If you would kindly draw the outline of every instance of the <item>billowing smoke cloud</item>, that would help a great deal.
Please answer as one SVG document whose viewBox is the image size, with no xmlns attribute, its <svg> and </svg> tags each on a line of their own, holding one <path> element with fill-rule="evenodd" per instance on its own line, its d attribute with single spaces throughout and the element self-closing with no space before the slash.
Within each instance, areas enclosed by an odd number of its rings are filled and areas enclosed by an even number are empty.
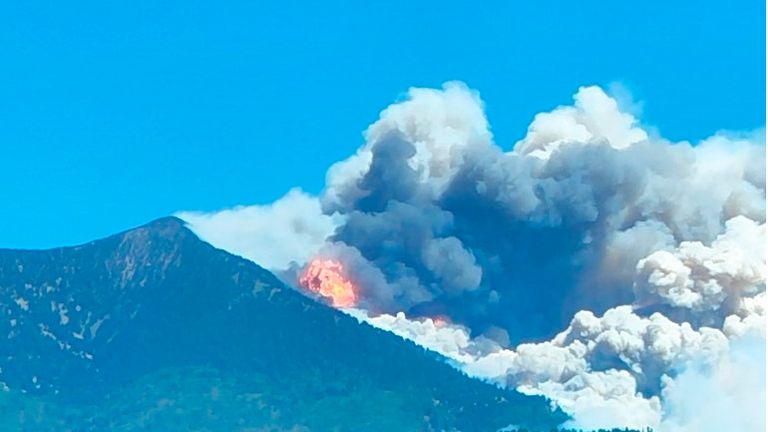
<svg viewBox="0 0 768 432">
<path fill-rule="evenodd" d="M 329 169 L 328 188 L 321 198 L 325 212 L 347 217 L 332 239 L 356 248 L 383 273 L 391 286 L 412 288 L 417 280 L 420 301 L 415 304 L 407 289 L 395 289 L 403 295 L 387 313 L 402 311 L 417 315 L 443 313 L 479 332 L 492 325 L 508 329 L 513 341 L 548 337 L 560 330 L 579 309 L 603 312 L 609 307 L 635 302 L 636 265 L 643 257 L 650 268 L 654 252 L 676 249 L 682 242 L 712 243 L 724 230 L 727 220 L 740 216 L 756 223 L 764 223 L 764 147 L 759 136 L 731 139 L 722 134 L 695 146 L 649 138 L 632 116 L 619 111 L 616 102 L 597 87 L 581 88 L 575 97 L 575 105 L 536 116 L 526 136 L 509 153 L 494 145 L 478 96 L 459 84 L 449 84 L 442 90 L 411 90 L 410 99 L 387 108 L 366 133 L 366 143 L 355 156 Z M 649 306 L 679 307 L 672 301 L 648 303 Z"/>
<path fill-rule="evenodd" d="M 764 354 L 752 355 L 765 349 L 765 292 L 754 299 L 764 306 L 755 310 L 743 310 L 726 320 L 737 325 L 726 325 L 724 329 L 704 327 L 695 330 L 689 323 L 677 324 L 658 312 L 646 318 L 635 314 L 629 305 L 610 309 L 601 318 L 586 310 L 577 313 L 566 330 L 547 342 L 522 344 L 513 349 L 505 349 L 496 342 L 482 336 L 472 339 L 468 329 L 458 325 L 438 322 L 429 318 L 418 320 L 405 318 L 405 314 L 370 316 L 361 311 L 349 311 L 353 316 L 441 353 L 471 375 L 514 387 L 524 392 L 548 396 L 574 416 L 571 426 L 586 428 L 610 428 L 618 426 L 642 427 L 651 426 L 661 431 L 743 430 L 748 431 L 764 430 L 764 418 L 761 413 L 765 403 Z M 716 424 L 724 427 L 706 429 L 698 426 L 709 416 L 695 416 L 704 407 L 709 407 L 711 415 L 720 417 Z M 705 388 L 709 391 L 706 404 L 697 405 Z M 732 425 L 752 425 L 748 428 L 733 429 Z"/>
<path fill-rule="evenodd" d="M 755 401 L 736 384 L 742 377 L 726 370 L 740 370 L 744 358 L 735 349 L 750 340 L 765 344 L 765 131 L 743 134 L 720 133 L 699 143 L 671 142 L 646 131 L 635 117 L 621 110 L 616 101 L 598 87 L 581 87 L 574 97 L 574 104 L 536 115 L 525 136 L 507 150 L 495 144 L 478 94 L 455 82 L 439 89 L 411 89 L 406 99 L 385 109 L 365 133 L 365 143 L 353 156 L 329 168 L 324 194 L 316 198 L 293 192 L 270 207 L 244 208 L 213 214 L 181 214 L 203 238 L 279 272 L 289 283 L 309 258 L 317 254 L 341 261 L 360 288 L 359 318 L 434 349 L 471 374 L 532 393 L 547 395 L 573 416 L 578 427 L 653 426 L 669 431 L 696 430 L 685 395 L 705 385 L 730 399 Z M 275 235 L 285 244 L 275 251 Z M 763 424 L 754 418 L 742 425 Z"/>
<path fill-rule="evenodd" d="M 739 341 L 733 344 L 729 355 L 710 365 L 694 365 L 666 385 L 663 394 L 669 415 L 664 422 L 664 430 L 672 432 L 686 431 L 715 432 L 724 430 L 743 431 L 754 431 L 765 430 L 765 339 L 752 338 Z"/>
<path fill-rule="evenodd" d="M 182 212 L 177 215 L 188 223 L 198 236 L 210 243 L 226 249 L 230 252 L 252 260 L 268 268 L 277 269 L 287 268 L 293 261 L 305 262 L 325 245 L 327 237 L 332 234 L 337 224 L 333 217 L 323 214 L 317 199 L 297 189 L 293 189 L 273 204 L 261 206 L 244 206 L 212 213 L 190 212 Z"/>
<path fill-rule="evenodd" d="M 648 304 L 665 304 L 673 307 L 689 309 L 692 320 L 700 321 L 708 315 L 720 316 L 732 313 L 742 305 L 742 298 L 753 296 L 764 290 L 765 272 L 765 227 L 741 215 L 727 221 L 725 231 L 708 246 L 699 241 L 685 241 L 673 250 L 658 250 L 638 262 L 635 283 L 635 293 L 638 302 Z"/>
</svg>

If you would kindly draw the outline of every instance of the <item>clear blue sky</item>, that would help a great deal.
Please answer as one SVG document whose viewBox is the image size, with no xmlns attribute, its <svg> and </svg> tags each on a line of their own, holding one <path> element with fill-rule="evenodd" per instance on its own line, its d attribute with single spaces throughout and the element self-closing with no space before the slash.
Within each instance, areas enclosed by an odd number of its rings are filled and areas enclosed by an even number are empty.
<svg viewBox="0 0 768 432">
<path fill-rule="evenodd" d="M 620 82 L 645 103 L 643 119 L 671 139 L 700 139 L 719 129 L 751 129 L 765 125 L 765 4 L 762 0 L 669 2 L 665 1 L 487 1 L 296 2 L 292 1 L 208 2 L 109 1 L 43 2 L 6 0 L 0 8 L 0 247 L 46 247 L 84 242 L 183 209 L 211 210 L 235 205 L 270 202 L 295 185 L 318 193 L 328 165 L 350 154 L 362 142 L 361 131 L 378 116 L 378 112 L 410 86 L 437 86 L 447 80 L 461 79 L 481 92 L 497 141 L 506 147 L 522 136 L 534 114 L 568 102 L 579 85 Z"/>
</svg>

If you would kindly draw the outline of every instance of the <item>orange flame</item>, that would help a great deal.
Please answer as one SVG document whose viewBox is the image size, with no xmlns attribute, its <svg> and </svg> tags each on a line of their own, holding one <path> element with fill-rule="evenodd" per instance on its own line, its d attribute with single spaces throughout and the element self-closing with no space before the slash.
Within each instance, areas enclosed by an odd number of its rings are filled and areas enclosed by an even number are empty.
<svg viewBox="0 0 768 432">
<path fill-rule="evenodd" d="M 439 328 L 444 327 L 451 324 L 451 320 L 448 316 L 444 315 L 437 315 L 433 317 L 430 318 L 435 326 Z"/>
<path fill-rule="evenodd" d="M 299 279 L 299 284 L 308 290 L 330 299 L 333 306 L 344 308 L 355 306 L 358 302 L 356 288 L 352 282 L 346 277 L 343 266 L 340 262 L 330 259 L 313 259 L 308 265 Z"/>
</svg>

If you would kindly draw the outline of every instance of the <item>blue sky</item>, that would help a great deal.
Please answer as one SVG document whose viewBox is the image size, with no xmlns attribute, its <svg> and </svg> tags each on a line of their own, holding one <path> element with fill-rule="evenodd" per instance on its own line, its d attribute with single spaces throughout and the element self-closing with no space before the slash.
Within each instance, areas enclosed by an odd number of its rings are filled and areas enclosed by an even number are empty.
<svg viewBox="0 0 768 432">
<path fill-rule="evenodd" d="M 362 142 L 361 132 L 384 108 L 410 86 L 438 86 L 446 80 L 460 79 L 481 92 L 497 142 L 507 148 L 523 135 L 534 114 L 568 102 L 579 85 L 621 83 L 643 104 L 643 122 L 655 126 L 666 138 L 698 140 L 720 129 L 747 130 L 765 125 L 765 2 L 754 0 L 728 2 L 606 2 L 602 1 L 562 2 L 443 2 L 234 2 L 226 7 L 209 2 L 114 1 L 37 4 L 13 0 L 0 5 L 0 247 L 48 247 L 88 241 L 183 209 L 210 210 L 236 205 L 270 202 L 295 186 L 319 193 L 328 165 L 352 153 Z"/>
</svg>

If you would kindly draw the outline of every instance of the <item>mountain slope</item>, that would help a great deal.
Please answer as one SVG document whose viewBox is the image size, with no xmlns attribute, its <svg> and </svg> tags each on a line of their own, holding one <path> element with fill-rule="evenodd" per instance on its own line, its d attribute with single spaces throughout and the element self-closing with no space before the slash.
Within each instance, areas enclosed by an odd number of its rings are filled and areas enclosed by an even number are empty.
<svg viewBox="0 0 768 432">
<path fill-rule="evenodd" d="M 219 408 L 238 411 L 248 419 L 267 414 L 280 427 L 306 426 L 325 419 L 328 424 L 316 424 L 309 430 L 360 430 L 362 419 L 396 418 L 402 430 L 493 430 L 514 423 L 548 428 L 563 420 L 561 413 L 552 413 L 544 399 L 527 397 L 473 380 L 448 366 L 436 355 L 398 337 L 362 324 L 338 311 L 318 303 L 283 285 L 271 273 L 248 261 L 215 248 L 197 238 L 178 218 L 164 218 L 139 228 L 82 246 L 41 251 L 0 250 L 0 335 L 6 335 L 0 347 L 0 385 L 11 389 L 4 406 L 24 405 L 13 398 L 36 394 L 33 404 L 60 413 L 61 407 L 91 407 L 88 411 L 69 414 L 74 422 L 93 425 L 116 419 L 133 400 L 135 419 L 147 419 L 147 409 L 156 413 L 160 400 L 185 400 L 189 410 L 210 411 L 212 402 L 188 395 L 218 390 L 232 396 Z M 240 397 L 250 392 L 261 395 L 250 402 Z M 172 412 L 188 412 L 176 404 Z M 230 413 L 221 419 L 238 417 Z"/>
</svg>

